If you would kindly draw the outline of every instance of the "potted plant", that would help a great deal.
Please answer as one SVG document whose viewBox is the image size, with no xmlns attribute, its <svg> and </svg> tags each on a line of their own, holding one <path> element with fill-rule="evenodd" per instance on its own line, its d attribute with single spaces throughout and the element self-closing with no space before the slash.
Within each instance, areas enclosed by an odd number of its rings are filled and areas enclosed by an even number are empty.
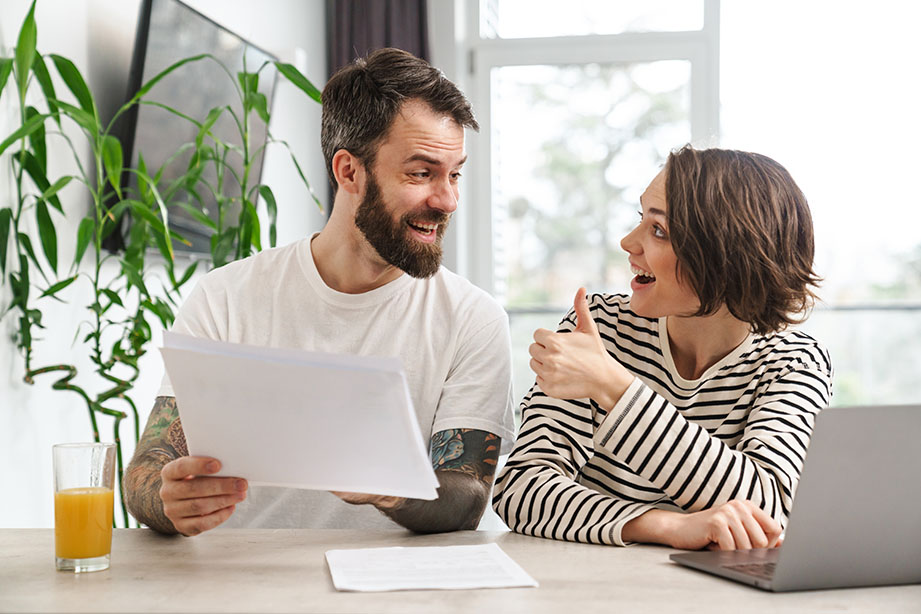
<svg viewBox="0 0 921 614">
<path fill-rule="evenodd" d="M 218 266 L 261 250 L 261 221 L 256 208 L 257 196 L 266 204 L 269 244 L 274 246 L 277 208 L 271 187 L 251 181 L 249 169 L 268 144 L 288 145 L 269 134 L 266 143 L 252 147 L 250 120 L 255 113 L 268 125 L 270 117 L 264 96 L 258 92 L 258 77 L 266 65 L 234 75 L 223 69 L 234 83 L 241 103 L 238 110 L 226 106 L 213 109 L 203 118 L 190 117 L 156 102 L 152 91 L 163 78 L 193 62 L 219 62 L 212 55 L 202 54 L 180 60 L 153 77 L 105 123 L 100 119 L 96 102 L 79 69 L 66 57 L 38 53 L 34 1 L 20 29 L 13 58 L 0 58 L 0 96 L 17 96 L 18 122 L 10 135 L 0 135 L 0 156 L 8 154 L 14 176 L 15 195 L 12 202 L 0 202 L 0 275 L 9 288 L 9 304 L 0 304 L 0 318 L 16 319 L 16 344 L 23 358 L 23 379 L 29 384 L 50 375 L 52 388 L 78 394 L 84 403 L 95 442 L 101 440 L 99 418 L 106 415 L 117 450 L 119 484 L 123 466 L 121 424 L 127 417 L 136 443 L 140 428 L 138 412 L 131 393 L 139 372 L 138 360 L 147 352 L 152 338 L 152 319 L 165 328 L 172 323 L 182 290 L 200 264 L 196 262 L 179 271 L 173 245 L 186 240 L 169 225 L 170 211 L 180 207 L 213 230 L 209 265 Z M 175 144 L 176 153 L 159 168 L 148 168 L 140 151 L 136 168 L 125 162 L 120 142 L 112 133 L 116 121 L 134 105 L 155 105 L 196 125 L 195 142 Z M 94 386 L 78 385 L 73 364 L 36 364 L 34 350 L 40 332 L 48 326 L 42 308 L 49 300 L 67 301 L 80 285 L 89 288 L 89 302 L 83 306 L 88 317 L 67 335 L 86 348 L 93 365 Z M 76 225 L 75 250 L 65 267 L 58 247 L 63 227 L 74 227 L 59 198 L 62 189 L 74 182 L 81 184 L 90 197 L 91 209 Z M 48 163 L 48 147 L 67 147 L 80 171 L 56 177 Z M 212 191 L 219 208 L 240 210 L 235 220 L 221 213 L 215 223 L 189 195 L 200 190 Z M 205 167 L 212 166 L 220 179 L 236 174 L 228 162 L 238 156 L 244 174 L 232 177 L 240 187 L 239 197 L 227 196 L 224 181 L 213 184 L 203 179 Z M 318 103 L 319 90 L 292 65 L 274 62 L 278 72 Z M 124 215 L 131 217 L 123 250 L 112 254 L 102 246 Z M 238 142 L 222 141 L 211 129 L 222 114 L 230 114 L 238 128 Z M 192 151 L 191 160 L 178 176 L 164 182 L 164 170 L 180 153 Z M 78 143 L 63 130 L 66 122 L 76 125 L 89 150 L 89 163 L 84 163 Z M 66 100 L 55 90 L 50 68 L 62 79 L 69 94 Z M 122 189 L 123 172 L 136 176 L 137 190 Z M 316 203 L 320 204 L 292 153 L 296 171 Z M 37 230 L 38 250 L 28 228 Z M 128 516 L 122 504 L 122 521 L 129 526 Z"/>
</svg>

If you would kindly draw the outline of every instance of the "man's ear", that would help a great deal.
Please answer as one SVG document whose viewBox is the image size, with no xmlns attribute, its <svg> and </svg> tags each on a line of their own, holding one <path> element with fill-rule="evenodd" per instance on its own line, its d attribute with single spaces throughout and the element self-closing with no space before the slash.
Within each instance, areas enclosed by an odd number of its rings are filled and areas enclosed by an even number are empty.
<svg viewBox="0 0 921 614">
<path fill-rule="evenodd" d="M 334 155 L 332 161 L 332 169 L 339 188 L 350 194 L 360 194 L 364 178 L 364 167 L 361 161 L 347 150 L 343 149 L 339 149 Z"/>
</svg>

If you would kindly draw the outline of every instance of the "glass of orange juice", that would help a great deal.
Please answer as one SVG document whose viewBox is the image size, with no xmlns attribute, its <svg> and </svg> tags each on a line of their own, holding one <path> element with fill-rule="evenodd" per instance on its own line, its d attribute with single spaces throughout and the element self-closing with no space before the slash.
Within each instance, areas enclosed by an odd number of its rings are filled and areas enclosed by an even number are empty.
<svg viewBox="0 0 921 614">
<path fill-rule="evenodd" d="M 112 536 L 116 448 L 114 443 L 72 443 L 53 445 L 53 459 L 55 514 L 55 543 L 56 565 L 58 570 L 78 573 L 103 570 L 109 567 Z"/>
</svg>

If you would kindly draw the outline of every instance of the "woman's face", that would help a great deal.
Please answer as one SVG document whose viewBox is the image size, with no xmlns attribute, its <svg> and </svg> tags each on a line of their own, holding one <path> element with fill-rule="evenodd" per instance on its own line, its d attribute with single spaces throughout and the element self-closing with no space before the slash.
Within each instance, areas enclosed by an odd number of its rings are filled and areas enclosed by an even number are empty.
<svg viewBox="0 0 921 614">
<path fill-rule="evenodd" d="M 677 273 L 677 258 L 671 245 L 667 223 L 667 205 L 665 187 L 665 169 L 655 176 L 641 197 L 641 219 L 638 225 L 620 241 L 622 248 L 630 254 L 629 260 L 634 277 L 631 282 L 632 295 L 631 309 L 639 315 L 652 318 L 673 315 L 687 316 L 696 312 L 700 305 L 698 297 L 690 286 L 679 280 Z"/>
</svg>

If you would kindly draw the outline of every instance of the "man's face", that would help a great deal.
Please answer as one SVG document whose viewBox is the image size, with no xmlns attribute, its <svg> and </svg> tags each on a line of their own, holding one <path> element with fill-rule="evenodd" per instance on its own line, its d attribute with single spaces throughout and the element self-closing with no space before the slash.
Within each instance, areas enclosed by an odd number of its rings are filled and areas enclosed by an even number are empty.
<svg viewBox="0 0 921 614">
<path fill-rule="evenodd" d="M 375 162 L 367 171 L 365 194 L 356 212 L 355 221 L 357 227 L 382 260 L 414 277 L 427 279 L 438 271 L 442 256 L 441 242 L 451 215 L 457 206 L 460 170 L 465 161 L 463 128 L 449 117 L 436 114 L 426 105 L 418 101 L 407 101 L 401 110 L 384 141 L 378 148 Z"/>
</svg>

